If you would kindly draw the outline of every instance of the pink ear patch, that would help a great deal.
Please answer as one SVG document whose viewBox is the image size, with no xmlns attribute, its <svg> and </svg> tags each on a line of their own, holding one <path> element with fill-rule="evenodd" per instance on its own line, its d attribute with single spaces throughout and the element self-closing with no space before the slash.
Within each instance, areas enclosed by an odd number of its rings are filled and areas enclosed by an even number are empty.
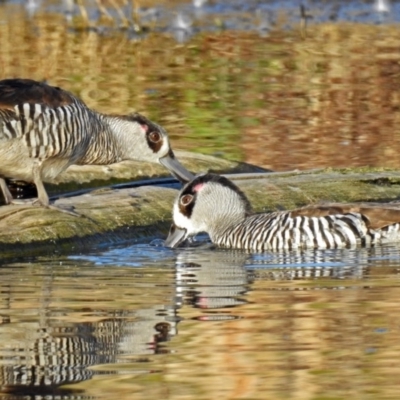
<svg viewBox="0 0 400 400">
<path fill-rule="evenodd" d="M 193 187 L 193 191 L 195 192 L 199 192 L 204 186 L 204 183 L 200 183 L 198 184 Z"/>
<path fill-rule="evenodd" d="M 148 129 L 149 129 L 148 125 L 144 124 L 141 125 L 141 126 L 146 133 L 147 133 Z"/>
</svg>

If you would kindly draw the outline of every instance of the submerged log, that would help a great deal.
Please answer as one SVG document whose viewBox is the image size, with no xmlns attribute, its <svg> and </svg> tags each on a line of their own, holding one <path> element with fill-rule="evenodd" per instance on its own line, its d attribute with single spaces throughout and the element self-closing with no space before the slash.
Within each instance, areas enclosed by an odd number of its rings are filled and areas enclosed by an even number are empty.
<svg viewBox="0 0 400 400">
<path fill-rule="evenodd" d="M 82 194 L 70 197 L 60 197 L 54 204 L 61 208 L 73 209 L 80 217 L 64 213 L 57 210 L 27 205 L 13 205 L 0 207 L 0 254 L 4 256 L 51 254 L 55 252 L 74 252 L 83 250 L 100 243 L 113 243 L 125 240 L 148 242 L 155 237 L 164 238 L 170 225 L 172 205 L 179 189 L 157 185 L 118 189 L 110 187 L 94 189 Z M 370 201 L 385 202 L 396 201 L 400 195 L 400 171 L 373 169 L 350 169 L 343 170 L 326 169 L 309 171 L 270 173 L 249 173 L 228 175 L 248 196 L 256 212 L 294 208 L 323 201 L 330 202 L 359 202 Z M 208 162 L 207 169 L 218 169 L 220 159 L 213 159 L 213 163 Z"/>
</svg>

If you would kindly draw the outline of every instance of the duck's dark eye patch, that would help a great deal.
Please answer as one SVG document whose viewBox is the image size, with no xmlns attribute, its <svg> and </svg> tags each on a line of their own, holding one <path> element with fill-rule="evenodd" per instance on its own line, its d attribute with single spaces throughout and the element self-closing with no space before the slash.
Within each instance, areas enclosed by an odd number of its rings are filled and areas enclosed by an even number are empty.
<svg viewBox="0 0 400 400">
<path fill-rule="evenodd" d="M 194 200 L 194 196 L 190 194 L 185 194 L 180 198 L 179 205 L 179 209 L 182 215 L 187 216 L 185 217 L 190 218 L 192 213 L 195 202 Z"/>
<path fill-rule="evenodd" d="M 193 196 L 188 194 L 186 195 L 184 195 L 181 199 L 181 204 L 185 206 L 186 206 L 191 203 L 192 199 L 193 201 Z"/>
<path fill-rule="evenodd" d="M 154 153 L 158 153 L 159 152 L 161 148 L 163 143 L 163 139 L 161 134 L 159 131 L 153 130 L 155 131 L 149 131 L 146 136 L 147 142 L 149 146 L 153 151 Z"/>
<path fill-rule="evenodd" d="M 154 131 L 149 134 L 149 140 L 154 143 L 156 143 L 160 141 L 161 140 L 161 136 L 159 132 Z"/>
</svg>

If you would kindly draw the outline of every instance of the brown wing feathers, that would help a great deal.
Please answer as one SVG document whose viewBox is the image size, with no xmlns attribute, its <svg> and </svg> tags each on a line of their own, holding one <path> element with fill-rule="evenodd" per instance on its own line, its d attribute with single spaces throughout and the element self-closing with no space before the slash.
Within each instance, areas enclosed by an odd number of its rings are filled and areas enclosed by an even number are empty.
<svg viewBox="0 0 400 400">
<path fill-rule="evenodd" d="M 72 94 L 57 87 L 50 86 L 44 83 L 26 79 L 7 79 L 0 82 L 0 107 L 4 109 L 12 109 L 15 105 L 27 103 L 36 104 L 41 104 L 53 108 L 70 104 L 78 99 L 73 96 Z"/>
<path fill-rule="evenodd" d="M 358 213 L 365 215 L 368 219 L 370 228 L 377 229 L 396 223 L 400 223 L 400 205 L 392 204 L 383 205 L 378 203 L 362 204 L 364 203 L 355 204 L 327 203 L 322 205 L 308 206 L 299 209 L 293 210 L 291 214 L 293 217 L 298 216 L 318 217 L 335 214 Z"/>
</svg>

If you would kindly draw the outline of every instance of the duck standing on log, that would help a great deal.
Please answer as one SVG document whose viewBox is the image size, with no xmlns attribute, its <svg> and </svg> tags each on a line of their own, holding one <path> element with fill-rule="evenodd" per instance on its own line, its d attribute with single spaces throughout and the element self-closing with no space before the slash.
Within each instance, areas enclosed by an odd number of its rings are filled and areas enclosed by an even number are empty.
<svg viewBox="0 0 400 400">
<path fill-rule="evenodd" d="M 108 115 L 97 112 L 87 107 L 84 102 L 71 93 L 48 84 L 27 79 L 8 79 L 0 81 L 0 185 L 6 204 L 14 203 L 13 198 L 5 182 L 5 177 L 35 183 L 39 198 L 33 203 L 45 206 L 49 206 L 49 199 L 43 182 L 51 181 L 72 164 L 99 164 L 104 165 L 126 160 L 136 160 L 162 163 L 180 182 L 187 182 L 194 176 L 182 166 L 175 157 L 169 143 L 168 135 L 163 128 L 138 113 L 123 115 Z"/>
</svg>

